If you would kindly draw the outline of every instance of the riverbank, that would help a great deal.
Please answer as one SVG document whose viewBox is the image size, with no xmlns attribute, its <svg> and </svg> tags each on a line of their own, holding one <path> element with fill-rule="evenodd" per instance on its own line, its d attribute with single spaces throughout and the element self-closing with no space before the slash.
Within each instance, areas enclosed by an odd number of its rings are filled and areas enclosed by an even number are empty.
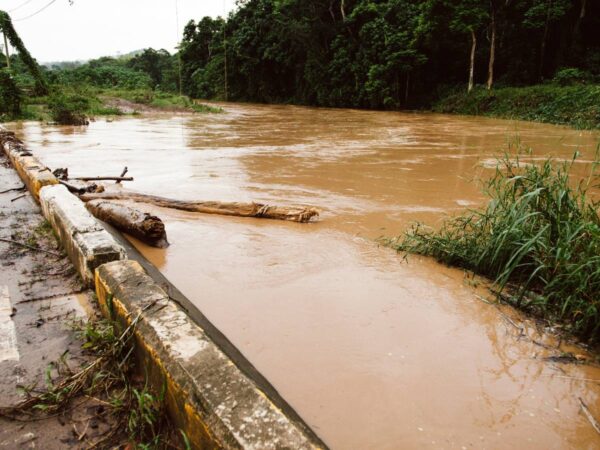
<svg viewBox="0 0 600 450">
<path fill-rule="evenodd" d="M 151 113 L 220 113 L 223 109 L 193 101 L 188 96 L 146 89 L 104 89 L 89 87 L 70 88 L 66 87 L 56 87 L 49 96 L 31 97 L 26 96 L 21 99 L 20 113 L 13 115 L 0 115 L 0 122 L 32 120 L 65 124 L 82 125 L 97 117 L 131 115 L 139 115 Z"/>
<path fill-rule="evenodd" d="M 600 84 L 565 86 L 560 86 L 553 83 L 523 87 L 506 87 L 489 90 L 482 88 L 476 88 L 470 93 L 466 92 L 463 88 L 448 95 L 435 102 L 432 108 L 435 112 L 513 119 L 564 125 L 579 129 L 600 129 Z"/>
</svg>

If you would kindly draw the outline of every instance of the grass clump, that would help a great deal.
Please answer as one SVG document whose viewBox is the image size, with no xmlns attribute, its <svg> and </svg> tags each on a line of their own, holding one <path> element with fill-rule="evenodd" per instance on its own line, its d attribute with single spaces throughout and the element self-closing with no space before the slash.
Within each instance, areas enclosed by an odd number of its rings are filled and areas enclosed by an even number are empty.
<svg viewBox="0 0 600 450">
<path fill-rule="evenodd" d="M 526 87 L 507 87 L 490 90 L 478 88 L 469 93 L 462 90 L 446 96 L 434 105 L 433 109 L 437 112 L 476 115 L 561 124 L 583 129 L 600 129 L 600 84 L 583 84 L 563 85 L 561 80 L 566 79 L 569 74 L 565 74 L 562 78 L 555 83 L 551 83 Z"/>
<path fill-rule="evenodd" d="M 146 384 L 139 381 L 134 359 L 134 331 L 141 314 L 123 330 L 115 321 L 97 320 L 74 324 L 75 331 L 82 342 L 82 347 L 91 357 L 88 363 L 75 370 L 69 365 L 65 353 L 58 361 L 51 363 L 46 371 L 46 387 L 42 391 L 33 386 L 23 388 L 26 398 L 17 406 L 0 408 L 0 417 L 16 420 L 39 420 L 45 417 L 60 414 L 74 409 L 82 398 L 88 398 L 100 403 L 105 421 L 111 424 L 110 431 L 91 444 L 91 448 L 133 448 L 156 449 L 176 448 L 182 437 L 169 423 L 164 408 L 165 385 L 160 393 L 153 392 Z"/>
<path fill-rule="evenodd" d="M 462 215 L 446 220 L 438 231 L 416 224 L 402 236 L 386 241 L 389 245 L 401 251 L 431 256 L 446 264 L 467 269 L 495 280 L 494 290 L 505 300 L 518 307 L 532 312 L 552 322 L 564 324 L 565 329 L 592 344 L 600 344 L 600 221 L 598 210 L 600 204 L 589 190 L 599 186 L 598 168 L 600 161 L 597 153 L 588 176 L 576 184 L 572 184 L 572 169 L 578 155 L 568 162 L 560 163 L 549 158 L 540 165 L 525 163 L 519 155 L 511 158 L 508 154 L 499 160 L 495 173 L 485 185 L 485 193 L 491 198 L 486 208 L 469 211 Z"/>
</svg>

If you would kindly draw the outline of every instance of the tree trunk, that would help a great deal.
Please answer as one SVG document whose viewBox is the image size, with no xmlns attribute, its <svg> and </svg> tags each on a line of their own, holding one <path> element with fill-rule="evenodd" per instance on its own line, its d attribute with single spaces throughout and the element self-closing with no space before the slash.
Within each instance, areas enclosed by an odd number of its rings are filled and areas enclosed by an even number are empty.
<svg viewBox="0 0 600 450">
<path fill-rule="evenodd" d="M 342 17 L 343 21 L 347 20 L 346 19 L 345 8 L 345 0 L 341 0 L 340 6 L 340 10 Z"/>
<path fill-rule="evenodd" d="M 168 243 L 164 224 L 160 218 L 138 210 L 129 206 L 122 204 L 101 200 L 94 200 L 86 204 L 87 209 L 97 218 L 114 226 L 118 229 L 133 236 L 154 247 L 163 248 L 168 247 Z"/>
<path fill-rule="evenodd" d="M 547 13 L 545 23 L 544 32 L 542 38 L 540 49 L 540 59 L 538 71 L 538 79 L 543 80 L 543 73 L 545 56 L 546 44 L 549 28 L 550 16 L 552 4 L 552 0 L 549 0 L 547 4 Z"/>
<path fill-rule="evenodd" d="M 7 38 L 5 31 L 3 34 L 4 38 L 4 47 L 6 59 L 7 68 L 10 70 L 11 68 L 10 56 Z"/>
<path fill-rule="evenodd" d="M 265 218 L 298 222 L 305 223 L 310 221 L 314 217 L 320 214 L 315 208 L 287 207 L 270 206 L 265 204 L 255 203 L 222 202 L 210 201 L 186 201 L 170 199 L 162 197 L 132 192 L 117 192 L 113 193 L 107 192 L 102 193 L 81 194 L 80 198 L 85 202 L 98 199 L 111 200 L 127 200 L 136 202 L 147 203 L 162 207 L 200 213 L 247 217 Z"/>
<path fill-rule="evenodd" d="M 491 1 L 492 8 L 491 15 L 491 36 L 490 53 L 488 70 L 487 89 L 489 90 L 492 88 L 494 75 L 494 70 L 496 39 L 496 14 L 495 7 Z"/>
<path fill-rule="evenodd" d="M 468 92 L 471 92 L 474 86 L 474 74 L 475 56 L 476 50 L 477 40 L 475 32 L 471 29 L 471 36 L 472 42 L 470 58 L 469 78 L 468 87 Z"/>
</svg>

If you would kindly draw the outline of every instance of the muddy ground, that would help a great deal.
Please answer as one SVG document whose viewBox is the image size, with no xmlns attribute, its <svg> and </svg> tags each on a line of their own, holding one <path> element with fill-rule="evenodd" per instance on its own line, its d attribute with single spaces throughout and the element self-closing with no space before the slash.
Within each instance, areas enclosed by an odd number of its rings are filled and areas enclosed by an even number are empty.
<svg viewBox="0 0 600 450">
<path fill-rule="evenodd" d="M 0 238 L 21 242 L 41 250 L 33 250 L 7 242 L 0 242 L 0 407 L 14 406 L 27 397 L 25 391 L 35 393 L 45 388 L 47 373 L 56 376 L 55 361 L 62 359 L 74 370 L 90 360 L 81 349 L 81 342 L 72 325 L 96 314 L 92 301 L 93 293 L 83 287 L 69 260 L 60 249 L 49 225 L 44 221 L 39 208 L 5 157 L 0 154 Z M 99 414 L 105 406 L 92 399 L 81 397 L 72 402 L 66 411 L 48 418 L 41 416 L 21 416 L 18 421 L 0 417 L 0 449 L 38 448 L 42 449 L 89 448 L 113 425 Z"/>
</svg>

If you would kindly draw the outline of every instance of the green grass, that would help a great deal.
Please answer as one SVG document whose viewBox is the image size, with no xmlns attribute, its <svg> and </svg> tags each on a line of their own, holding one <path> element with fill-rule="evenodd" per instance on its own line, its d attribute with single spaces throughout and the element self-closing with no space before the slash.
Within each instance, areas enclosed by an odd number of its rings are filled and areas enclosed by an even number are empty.
<svg viewBox="0 0 600 450">
<path fill-rule="evenodd" d="M 547 84 L 524 87 L 508 87 L 493 89 L 489 91 L 483 88 L 476 88 L 470 94 L 463 90 L 450 94 L 439 101 L 432 107 L 436 112 L 475 115 L 543 122 L 566 125 L 581 129 L 600 129 L 600 84 L 564 86 L 549 83 Z"/>
<path fill-rule="evenodd" d="M 521 153 L 513 156 L 506 155 L 500 159 L 495 173 L 485 185 L 485 191 L 489 198 L 488 206 L 446 220 L 438 231 L 418 223 L 398 238 L 386 240 L 387 244 L 400 251 L 430 256 L 446 264 L 467 269 L 495 280 L 493 289 L 501 298 L 518 307 L 531 312 L 553 323 L 562 324 L 567 331 L 592 344 L 600 344 L 600 219 L 598 213 L 600 202 L 593 197 L 592 190 L 598 188 L 600 179 L 598 172 L 600 160 L 598 152 L 588 174 L 584 179 L 576 180 L 572 172 L 577 156 L 570 162 L 562 163 L 548 159 L 539 166 L 523 162 Z"/>
</svg>

